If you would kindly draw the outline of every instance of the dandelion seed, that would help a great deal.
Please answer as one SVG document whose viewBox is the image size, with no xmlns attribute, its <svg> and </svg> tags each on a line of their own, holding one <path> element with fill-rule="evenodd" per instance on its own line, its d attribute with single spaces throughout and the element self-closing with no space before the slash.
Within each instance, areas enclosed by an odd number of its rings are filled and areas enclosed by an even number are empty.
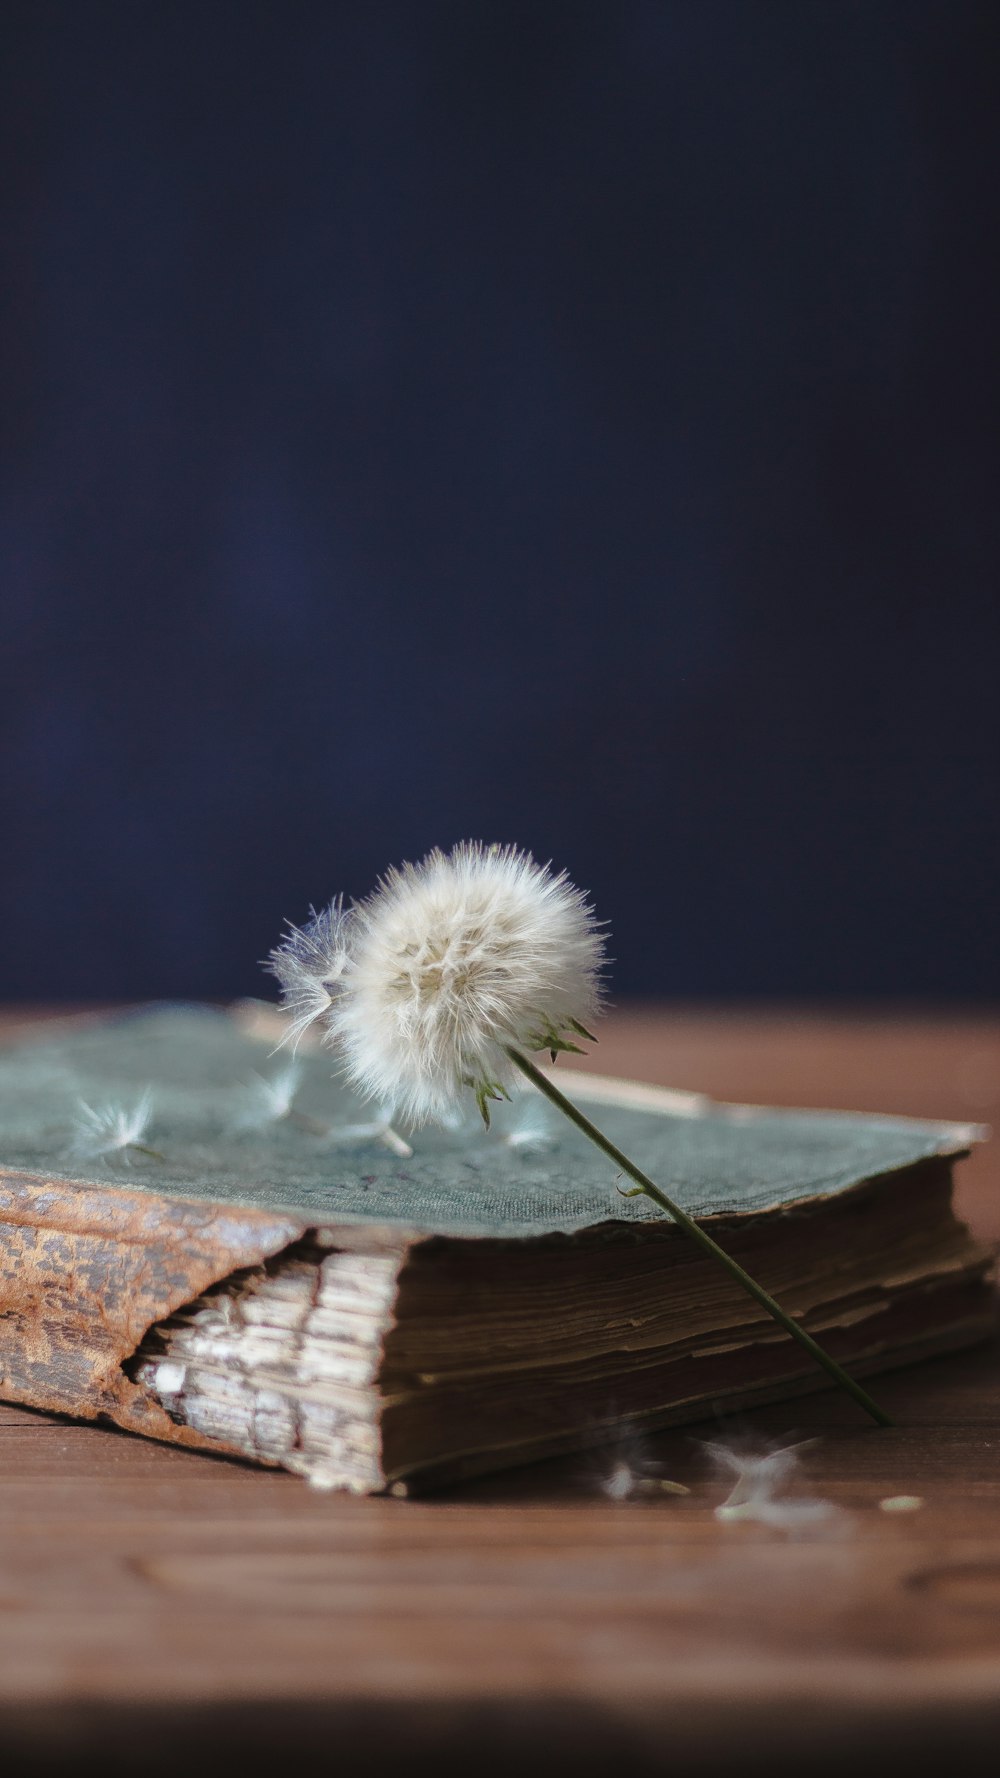
<svg viewBox="0 0 1000 1778">
<path fill-rule="evenodd" d="M 611 1501 L 622 1502 L 634 1499 L 648 1500 L 664 1495 L 685 1496 L 691 1491 L 684 1485 L 667 1478 L 650 1475 L 637 1474 L 628 1463 L 620 1462 L 614 1465 L 601 1484 L 601 1490 Z"/>
<path fill-rule="evenodd" d="M 370 1143 L 379 1143 L 401 1158 L 412 1158 L 413 1148 L 394 1130 L 387 1118 L 365 1123 L 344 1124 L 326 1123 L 296 1109 L 295 1100 L 302 1078 L 302 1065 L 295 1059 L 276 1075 L 268 1078 L 259 1075 L 239 1089 L 240 1102 L 233 1116 L 232 1127 L 238 1131 L 259 1131 L 273 1124 L 288 1121 L 327 1141 L 351 1146 Z"/>
<path fill-rule="evenodd" d="M 720 1510 L 772 1501 L 799 1468 L 798 1445 L 753 1447 L 749 1445 L 729 1444 L 719 1441 L 705 1441 L 704 1447 L 718 1473 L 732 1479 L 731 1491 Z"/>
<path fill-rule="evenodd" d="M 750 1521 L 790 1532 L 829 1523 L 841 1517 L 840 1510 L 832 1502 L 805 1496 L 785 1496 L 784 1489 L 800 1468 L 798 1452 L 804 1445 L 755 1447 L 706 1441 L 705 1447 L 718 1473 L 732 1479 L 731 1490 L 725 1501 L 714 1509 L 714 1516 L 722 1522 Z"/>
<path fill-rule="evenodd" d="M 373 1122 L 328 1126 L 325 1133 L 331 1143 L 352 1146 L 373 1143 L 377 1143 L 387 1148 L 399 1158 L 413 1158 L 413 1148 L 392 1126 L 387 1120 L 377 1120 Z"/>
<path fill-rule="evenodd" d="M 347 964 L 351 914 L 344 912 L 342 898 L 338 897 L 322 910 L 310 909 L 310 920 L 301 929 L 291 924 L 288 932 L 272 952 L 265 966 L 275 975 L 281 987 L 284 1009 L 290 1020 L 281 1043 L 291 1046 L 293 1054 L 307 1029 L 329 1012 Z"/>
<path fill-rule="evenodd" d="M 147 1145 L 145 1139 L 152 1114 L 152 1096 L 147 1089 L 131 1109 L 113 1101 L 92 1107 L 82 1099 L 78 1100 L 70 1151 L 73 1156 L 80 1159 L 119 1156 L 125 1165 L 130 1164 L 130 1150 L 158 1160 L 165 1159 L 160 1153 Z"/>
<path fill-rule="evenodd" d="M 301 1083 L 302 1073 L 301 1064 L 294 1060 L 277 1074 L 268 1079 L 256 1073 L 252 1081 L 238 1088 L 239 1100 L 232 1119 L 233 1128 L 237 1130 L 259 1130 L 289 1117 L 293 1110 L 295 1097 Z"/>
<path fill-rule="evenodd" d="M 666 1495 L 687 1495 L 690 1491 L 687 1487 L 662 1476 L 644 1437 L 634 1429 L 630 1429 L 615 1442 L 609 1465 L 606 1455 L 597 1473 L 597 1487 L 610 1501 L 621 1502 L 636 1499 L 652 1499 Z"/>
<path fill-rule="evenodd" d="M 906 1513 L 918 1510 L 923 1507 L 925 1503 L 923 1497 L 912 1495 L 898 1495 L 880 1499 L 878 1504 L 881 1511 L 887 1513 Z"/>
<path fill-rule="evenodd" d="M 617 1461 L 601 1483 L 602 1492 L 612 1501 L 624 1501 L 631 1497 L 635 1490 L 637 1478 L 631 1466 L 627 1462 Z"/>
<path fill-rule="evenodd" d="M 544 1104 L 536 1095 L 519 1095 L 516 1102 L 513 1122 L 503 1136 L 504 1144 L 527 1158 L 533 1158 L 551 1152 L 557 1145 Z"/>
<path fill-rule="evenodd" d="M 379 1141 L 399 1158 L 412 1158 L 414 1152 L 412 1146 L 392 1127 L 390 1123 L 386 1122 L 377 1127 L 376 1139 Z"/>
</svg>

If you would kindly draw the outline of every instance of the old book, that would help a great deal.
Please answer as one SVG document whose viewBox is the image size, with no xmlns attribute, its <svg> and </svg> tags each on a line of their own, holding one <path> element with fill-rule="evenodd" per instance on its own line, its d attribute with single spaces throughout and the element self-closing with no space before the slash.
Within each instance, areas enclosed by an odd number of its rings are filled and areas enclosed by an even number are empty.
<svg viewBox="0 0 1000 1778">
<path fill-rule="evenodd" d="M 331 1080 L 329 1057 L 305 1056 L 295 1080 L 244 1020 L 200 1008 L 167 1007 L 63 1032 L 0 1054 L 0 1396 L 117 1425 L 141 1434 L 291 1469 L 322 1485 L 369 1491 L 438 1483 L 722 1410 L 827 1386 L 826 1374 L 647 1200 L 621 1197 L 608 1162 L 535 1094 L 504 1109 L 487 1135 L 473 1109 L 460 1127 L 401 1136 L 378 1125 Z M 990 1326 L 989 1256 L 952 1212 L 952 1164 L 979 1134 L 973 1127 L 848 1114 L 767 1111 L 560 1070 L 562 1087 L 586 1103 L 615 1141 L 718 1234 L 735 1256 L 859 1376 L 977 1340 Z"/>
</svg>

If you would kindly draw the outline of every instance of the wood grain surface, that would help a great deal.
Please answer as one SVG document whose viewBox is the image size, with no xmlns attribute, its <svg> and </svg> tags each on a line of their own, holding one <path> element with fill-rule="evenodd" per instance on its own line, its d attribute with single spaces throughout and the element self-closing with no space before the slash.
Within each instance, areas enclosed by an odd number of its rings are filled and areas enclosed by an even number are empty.
<svg viewBox="0 0 1000 1778">
<path fill-rule="evenodd" d="M 903 1757 L 913 1770 L 994 1771 L 1000 1719 L 1000 1366 L 991 1346 L 880 1378 L 879 1393 L 899 1422 L 888 1432 L 867 1425 L 850 1402 L 827 1393 L 748 1415 L 740 1427 L 701 1427 L 659 1436 L 641 1456 L 691 1493 L 618 1503 L 602 1494 L 613 1457 L 565 1460 L 482 1481 L 433 1500 L 356 1499 L 312 1492 L 299 1480 L 14 1407 L 0 1407 L 0 1725 L 8 1770 L 58 1766 L 156 1772 L 240 1757 L 246 1770 L 299 1760 L 363 1772 L 566 1768 L 582 1772 L 829 1770 Z M 987 1122 L 1000 1116 L 1000 1021 L 977 1018 L 647 1010 L 610 1016 L 602 1028 L 599 1069 L 742 1100 L 889 1111 Z M 802 1439 L 800 1488 L 839 1511 L 794 1533 L 714 1517 L 726 1489 L 711 1469 L 702 1438 Z M 982 1236 L 1000 1238 L 1000 1169 L 994 1144 L 961 1166 L 961 1209 Z M 914 1511 L 885 1512 L 879 1502 L 903 1494 L 922 1500 Z"/>
</svg>

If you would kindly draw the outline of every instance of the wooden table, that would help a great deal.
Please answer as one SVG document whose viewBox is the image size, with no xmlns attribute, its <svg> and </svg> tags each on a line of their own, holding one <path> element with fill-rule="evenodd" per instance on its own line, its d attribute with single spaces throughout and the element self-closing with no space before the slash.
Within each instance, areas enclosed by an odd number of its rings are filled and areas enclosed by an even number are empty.
<svg viewBox="0 0 1000 1778">
<path fill-rule="evenodd" d="M 189 1771 L 197 1756 L 239 1757 L 253 1769 L 298 1757 L 337 1774 L 495 1769 L 635 1772 L 838 1770 L 863 1755 L 866 1769 L 894 1749 L 915 1768 L 993 1772 L 1000 1747 L 1000 1374 L 992 1347 L 884 1377 L 877 1393 L 899 1420 L 893 1431 L 872 1428 L 845 1397 L 822 1394 L 747 1416 L 746 1426 L 766 1437 L 814 1439 L 801 1456 L 808 1491 L 840 1506 L 841 1516 L 795 1535 L 714 1518 L 722 1493 L 699 1442 L 713 1427 L 664 1434 L 653 1442 L 655 1460 L 693 1491 L 686 1497 L 615 1504 L 600 1492 L 607 1465 L 592 1458 L 540 1465 L 423 1503 L 317 1495 L 296 1479 L 0 1406 L 0 1728 L 7 1770 L 45 1755 L 91 1756 L 102 1772 Z M 667 1010 L 612 1015 L 602 1028 L 599 1068 L 748 1101 L 864 1108 L 962 1119 L 998 1117 L 1000 1020 Z M 988 1147 L 962 1166 L 961 1206 L 980 1234 L 1000 1239 L 1000 1165 Z M 889 1515 L 878 1502 L 901 1493 L 922 1498 L 920 1509 Z"/>
</svg>

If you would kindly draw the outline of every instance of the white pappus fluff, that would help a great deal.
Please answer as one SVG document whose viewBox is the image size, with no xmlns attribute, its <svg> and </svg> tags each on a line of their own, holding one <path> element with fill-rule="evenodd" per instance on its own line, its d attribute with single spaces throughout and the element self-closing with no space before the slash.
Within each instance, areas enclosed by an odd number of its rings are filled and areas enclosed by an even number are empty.
<svg viewBox="0 0 1000 1778">
<path fill-rule="evenodd" d="M 277 1074 L 268 1078 L 255 1073 L 252 1080 L 236 1089 L 236 1101 L 231 1120 L 232 1126 L 236 1131 L 259 1130 L 289 1117 L 294 1107 L 294 1101 L 301 1079 L 301 1065 L 294 1060 Z"/>
<path fill-rule="evenodd" d="M 145 1143 L 153 1109 L 151 1094 L 147 1089 L 131 1108 L 115 1102 L 92 1106 L 82 1099 L 78 1100 L 70 1147 L 70 1155 L 82 1159 L 117 1156 L 127 1165 L 130 1161 L 130 1149 L 158 1159 L 163 1158 Z"/>
<path fill-rule="evenodd" d="M 290 1022 L 283 1040 L 294 1052 L 306 1030 L 329 1012 L 347 962 L 347 936 L 351 916 L 344 912 L 342 898 L 338 897 L 320 911 L 310 908 L 310 918 L 302 928 L 289 924 L 289 930 L 265 964 L 280 982 L 284 1008 Z"/>
<path fill-rule="evenodd" d="M 413 1150 L 392 1127 L 387 1117 L 364 1124 L 329 1124 L 297 1109 L 295 1101 L 303 1076 L 302 1064 L 295 1059 L 271 1078 L 255 1074 L 252 1080 L 236 1089 L 236 1103 L 230 1125 L 236 1133 L 260 1132 L 269 1126 L 288 1121 L 329 1142 L 353 1145 L 375 1142 L 388 1148 L 400 1158 L 411 1158 Z"/>
<path fill-rule="evenodd" d="M 663 1475 L 662 1470 L 647 1439 L 635 1426 L 621 1427 L 613 1445 L 592 1455 L 587 1467 L 600 1493 L 614 1503 L 661 1500 L 668 1496 L 687 1496 L 690 1492 L 687 1486 Z"/>
<path fill-rule="evenodd" d="M 384 1117 L 368 1123 L 328 1126 L 326 1133 L 332 1144 L 345 1144 L 349 1146 L 374 1142 L 388 1149 L 399 1158 L 405 1159 L 413 1157 L 413 1148 L 393 1127 L 389 1117 Z"/>
<path fill-rule="evenodd" d="M 795 1533 L 840 1522 L 841 1515 L 834 1502 L 786 1493 L 788 1484 L 794 1480 L 799 1470 L 798 1446 L 728 1444 L 721 1442 L 706 1442 L 704 1447 L 718 1474 L 726 1476 L 732 1483 L 727 1499 L 715 1508 L 715 1517 L 723 1522 L 754 1521 L 772 1529 Z"/>
<path fill-rule="evenodd" d="M 685 1496 L 691 1492 L 686 1485 L 641 1469 L 636 1469 L 628 1460 L 620 1459 L 613 1463 L 600 1482 L 601 1491 L 608 1500 L 618 1503 L 640 1499 L 651 1499 L 668 1495 Z"/>
<path fill-rule="evenodd" d="M 345 912 L 338 900 L 301 930 L 292 928 L 268 960 L 291 1016 L 288 1037 L 295 1043 L 311 1022 L 318 1021 L 324 1040 L 340 1054 L 347 1079 L 366 1097 L 391 1106 L 413 1125 L 449 1119 L 465 1091 L 473 1089 L 485 1114 L 485 1100 L 505 1092 L 517 1074 L 506 1047 L 557 1051 L 574 1047 L 598 1009 L 604 944 L 591 906 L 563 873 L 556 874 L 517 849 L 468 842 L 445 854 L 435 849 L 420 863 L 389 870 L 372 895 Z"/>
<path fill-rule="evenodd" d="M 504 1144 L 528 1160 L 546 1155 L 557 1147 L 557 1139 L 553 1129 L 548 1107 L 538 1094 L 527 1092 L 516 1095 L 510 1126 L 503 1136 Z"/>
</svg>

